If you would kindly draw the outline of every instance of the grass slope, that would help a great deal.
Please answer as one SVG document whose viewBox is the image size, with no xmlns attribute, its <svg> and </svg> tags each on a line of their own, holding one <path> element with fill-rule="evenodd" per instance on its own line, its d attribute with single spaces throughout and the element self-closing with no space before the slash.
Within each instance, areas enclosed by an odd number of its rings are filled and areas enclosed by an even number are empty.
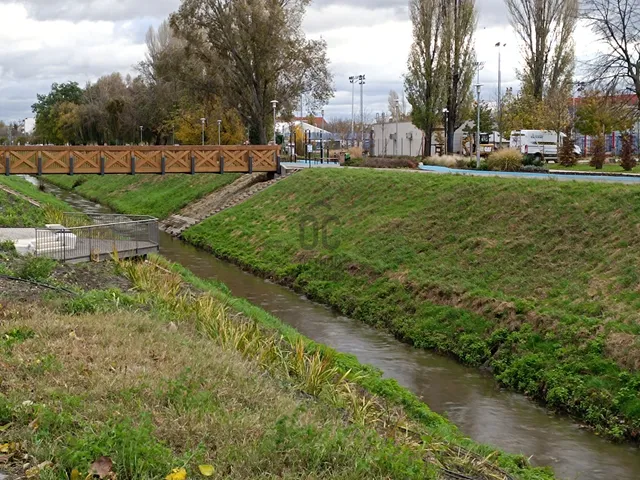
<svg viewBox="0 0 640 480">
<path fill-rule="evenodd" d="M 564 170 L 581 171 L 592 172 L 599 173 L 597 172 L 612 173 L 640 173 L 640 166 L 636 166 L 629 172 L 625 171 L 619 164 L 605 164 L 602 169 L 597 169 L 593 167 L 588 164 L 578 164 L 570 167 L 566 167 L 560 164 L 553 163 L 555 164 L 548 164 L 549 170 Z"/>
<path fill-rule="evenodd" d="M 636 267 L 639 263 L 640 188 L 628 186 L 440 176 L 361 170 L 334 171 L 317 169 L 303 172 L 238 206 L 185 231 L 186 240 L 261 273 L 273 277 L 346 314 L 392 331 L 396 336 L 415 345 L 452 354 L 468 364 L 488 366 L 501 383 L 575 415 L 612 437 L 636 439 L 640 436 L 640 342 L 640 278 Z"/>
<path fill-rule="evenodd" d="M 49 175 L 43 176 L 46 180 L 66 190 L 72 190 L 85 197 L 103 204 L 121 213 L 150 215 L 163 219 L 178 211 L 190 203 L 199 199 L 206 195 L 235 181 L 240 176 L 236 174 L 217 175 L 213 174 L 202 174 L 192 175 L 173 174 L 165 176 L 151 175 L 110 175 L 106 176 L 90 175 L 65 176 L 59 175 Z"/>
<path fill-rule="evenodd" d="M 442 479 L 443 468 L 481 480 L 515 478 L 523 480 L 553 480 L 549 469 L 531 468 L 523 456 L 508 455 L 461 437 L 456 428 L 392 380 L 381 378 L 380 372 L 359 364 L 356 359 L 311 342 L 249 302 L 231 297 L 223 284 L 199 279 L 181 267 L 153 257 L 147 262 L 121 264 L 115 271 L 107 263 L 64 267 L 64 274 L 51 277 L 49 268 L 37 280 L 74 289 L 76 297 L 31 287 L 28 295 L 15 296 L 0 288 L 0 436 L 0 473 L 47 480 L 85 477 L 95 459 L 112 466 L 100 477 L 139 480 L 170 478 L 199 478 L 199 465 L 212 464 L 214 478 L 409 478 Z M 24 262 L 9 251 L 0 252 L 0 260 L 11 265 Z M 117 280 L 125 272 L 129 281 Z M 114 289 L 119 283 L 127 292 Z"/>
<path fill-rule="evenodd" d="M 72 210 L 63 202 L 52 196 L 40 191 L 34 186 L 23 179 L 16 177 L 0 177 L 0 185 L 3 185 L 15 191 L 35 200 L 46 208 L 41 209 L 34 206 L 25 200 L 0 190 L 0 227 L 33 227 L 42 226 L 50 220 L 52 212 L 59 212 Z"/>
</svg>

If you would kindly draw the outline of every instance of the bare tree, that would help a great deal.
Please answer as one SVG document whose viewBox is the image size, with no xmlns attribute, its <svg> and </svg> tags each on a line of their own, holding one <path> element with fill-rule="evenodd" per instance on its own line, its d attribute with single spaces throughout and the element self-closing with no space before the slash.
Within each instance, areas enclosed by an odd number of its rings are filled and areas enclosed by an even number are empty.
<svg viewBox="0 0 640 480">
<path fill-rule="evenodd" d="M 471 86 L 474 72 L 475 54 L 473 47 L 473 39 L 477 22 L 477 17 L 474 0 L 447 0 L 446 17 L 444 35 L 446 58 L 447 84 L 447 98 L 446 105 L 448 112 L 446 116 L 447 120 L 446 130 L 447 134 L 447 152 L 454 152 L 454 133 L 461 126 L 465 119 L 464 115 L 465 107 L 471 103 Z"/>
<path fill-rule="evenodd" d="M 414 125 L 422 130 L 424 134 L 423 154 L 429 156 L 431 152 L 431 142 L 433 130 L 441 115 L 440 108 L 444 103 L 443 99 L 446 94 L 446 59 L 443 53 L 443 31 L 445 27 L 444 2 L 437 0 L 410 0 L 410 16 L 413 26 L 413 42 L 408 61 L 408 72 L 405 77 L 405 88 L 408 101 L 412 107 L 411 117 Z"/>
<path fill-rule="evenodd" d="M 638 46 L 640 39 L 640 3 L 636 0 L 584 0 L 583 16 L 588 22 L 601 43 L 606 49 L 595 58 L 591 65 L 591 74 L 594 80 L 602 85 L 608 91 L 614 91 L 623 88 L 633 92 L 640 100 L 640 50 Z"/>
<path fill-rule="evenodd" d="M 343 118 L 338 117 L 330 119 L 329 124 L 329 129 L 333 134 L 337 135 L 340 140 L 342 145 L 346 145 L 350 135 L 351 131 L 351 118 Z"/>
<path fill-rule="evenodd" d="M 388 109 L 393 119 L 397 117 L 401 120 L 400 103 L 400 97 L 398 93 L 394 90 L 390 90 L 388 98 Z"/>
<path fill-rule="evenodd" d="M 572 36 L 576 25 L 578 14 L 578 0 L 505 0 L 509 13 L 511 23 L 518 37 L 523 44 L 525 67 L 520 73 L 524 91 L 538 100 L 542 99 L 544 94 L 550 89 L 566 87 L 572 80 L 574 64 L 574 47 Z"/>
</svg>

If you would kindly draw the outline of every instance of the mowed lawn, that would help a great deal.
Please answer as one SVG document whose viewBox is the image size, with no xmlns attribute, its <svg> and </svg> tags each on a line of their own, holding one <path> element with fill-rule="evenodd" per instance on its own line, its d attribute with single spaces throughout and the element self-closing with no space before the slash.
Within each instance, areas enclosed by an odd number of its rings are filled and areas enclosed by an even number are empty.
<svg viewBox="0 0 640 480">
<path fill-rule="evenodd" d="M 346 314 L 392 331 L 398 337 L 418 346 L 450 353 L 467 363 L 488 366 L 503 384 L 538 398 L 554 408 L 570 412 L 614 437 L 638 438 L 640 430 L 640 343 L 640 277 L 637 270 L 640 263 L 640 188 L 634 186 L 442 176 L 362 170 L 317 170 L 304 171 L 234 208 L 187 230 L 185 239 L 292 286 Z"/>
<path fill-rule="evenodd" d="M 52 175 L 43 176 L 48 181 L 67 190 L 72 190 L 85 197 L 101 203 L 121 213 L 150 215 L 163 219 L 176 212 L 191 203 L 231 183 L 239 178 L 239 174 L 226 174 L 222 175 L 208 174 L 187 175 L 183 174 L 172 174 L 167 176 L 153 175 L 109 175 L 105 176 L 93 175 L 78 175 L 74 176 Z"/>
</svg>

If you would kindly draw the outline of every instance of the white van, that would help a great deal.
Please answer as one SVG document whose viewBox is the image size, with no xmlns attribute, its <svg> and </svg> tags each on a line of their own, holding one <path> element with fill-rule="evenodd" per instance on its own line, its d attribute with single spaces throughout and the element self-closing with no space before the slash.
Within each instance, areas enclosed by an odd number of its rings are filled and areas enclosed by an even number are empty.
<svg viewBox="0 0 640 480">
<path fill-rule="evenodd" d="M 510 147 L 519 149 L 525 155 L 531 155 L 547 160 L 557 160 L 558 156 L 558 137 L 556 131 L 546 130 L 518 130 L 511 132 Z M 581 155 L 581 151 L 579 147 L 575 145 L 574 150 L 575 155 Z M 560 133 L 560 142 L 567 135 Z"/>
</svg>

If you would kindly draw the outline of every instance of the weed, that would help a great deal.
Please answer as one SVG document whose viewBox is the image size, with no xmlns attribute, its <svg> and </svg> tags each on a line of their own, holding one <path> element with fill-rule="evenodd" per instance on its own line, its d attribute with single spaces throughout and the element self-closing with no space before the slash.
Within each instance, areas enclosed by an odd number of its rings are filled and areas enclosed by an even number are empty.
<svg viewBox="0 0 640 480">
<path fill-rule="evenodd" d="M 5 240 L 7 241 L 1 241 L 0 244 L 0 253 L 7 253 L 11 255 L 15 255 L 16 253 L 15 243 L 14 242 L 10 240 Z"/>
<path fill-rule="evenodd" d="M 49 258 L 32 256 L 27 258 L 18 270 L 18 276 L 23 279 L 37 281 L 45 281 L 50 277 L 56 267 L 57 263 L 55 260 Z"/>
</svg>

